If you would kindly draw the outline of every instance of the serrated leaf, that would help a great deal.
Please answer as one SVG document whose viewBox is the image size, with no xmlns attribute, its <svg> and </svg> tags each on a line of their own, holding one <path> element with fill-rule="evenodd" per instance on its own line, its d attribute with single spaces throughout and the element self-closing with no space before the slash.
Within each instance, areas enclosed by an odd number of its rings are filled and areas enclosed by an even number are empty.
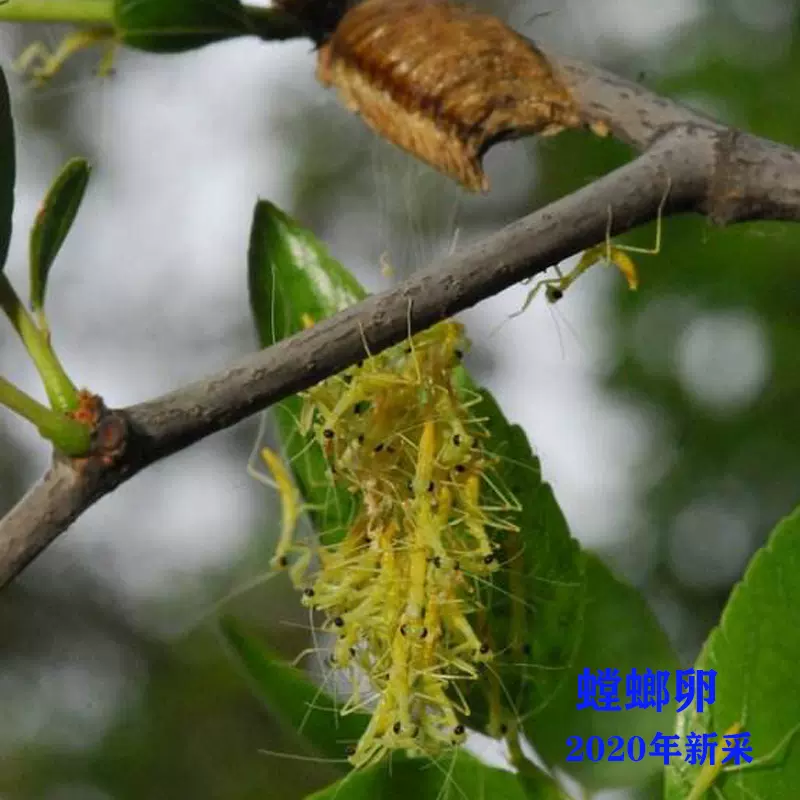
<svg viewBox="0 0 800 800">
<path fill-rule="evenodd" d="M 13 125 L 8 88 L 2 68 L 0 68 L 0 272 L 4 268 L 8 252 L 11 237 L 14 200 L 15 168 L 15 149 Z"/>
<path fill-rule="evenodd" d="M 74 158 L 66 164 L 51 186 L 37 215 L 31 231 L 29 247 L 30 251 L 30 298 L 31 306 L 35 311 L 43 308 L 47 282 L 51 267 L 71 227 L 83 198 L 90 174 L 90 167 L 86 159 Z"/>
<path fill-rule="evenodd" d="M 527 792 L 515 774 L 487 766 L 464 750 L 457 750 L 438 760 L 397 758 L 390 763 L 379 763 L 359 771 L 354 771 L 339 781 L 307 798 L 311 800 L 409 800 L 441 800 L 445 798 L 458 798 L 465 800 L 551 800 L 552 794 Z"/>
<path fill-rule="evenodd" d="M 502 541 L 506 570 L 480 591 L 487 631 L 497 656 L 486 678 L 469 691 L 470 727 L 483 728 L 490 720 L 489 709 L 504 709 L 510 723 L 515 715 L 527 721 L 525 731 L 539 743 L 552 739 L 541 748 L 557 764 L 566 754 L 566 736 L 579 732 L 574 726 L 582 725 L 588 730 L 600 723 L 575 716 L 577 673 L 587 666 L 634 666 L 653 669 L 670 668 L 676 664 L 665 638 L 639 593 L 613 578 L 599 562 L 591 560 L 592 581 L 587 580 L 585 555 L 574 541 L 549 486 L 541 480 L 540 468 L 521 429 L 507 422 L 489 393 L 482 391 L 482 402 L 475 408 L 492 434 L 486 446 L 498 457 L 496 482 L 522 502 L 519 540 Z M 329 256 L 322 243 L 272 206 L 264 205 L 257 210 L 250 256 L 251 299 L 263 343 L 269 343 L 300 329 L 304 310 L 319 320 L 363 298 L 364 294 L 347 271 Z M 654 767 L 653 763 L 613 769 L 612 782 L 632 783 L 644 780 Z M 607 785 L 610 772 L 604 765 L 590 764 L 582 771 L 591 784 Z M 647 712 L 630 712 L 623 718 L 639 729 L 653 721 Z M 283 439 L 291 444 L 296 434 L 295 417 L 287 416 L 282 422 Z M 476 391 L 468 376 L 461 376 L 464 390 Z M 295 464 L 295 472 L 301 485 L 309 480 Z M 660 716 L 663 731 L 671 729 L 671 720 Z M 324 468 L 318 474 L 329 494 Z M 343 526 L 349 517 L 342 515 L 337 518 Z M 593 601 L 584 609 L 589 590 Z M 295 444 L 295 450 L 305 446 L 305 439 Z M 614 629 L 604 640 L 609 625 Z"/>
<path fill-rule="evenodd" d="M 766 546 L 759 550 L 751 561 L 742 580 L 733 590 L 718 627 L 711 633 L 695 666 L 699 669 L 716 670 L 716 701 L 699 715 L 691 706 L 678 715 L 676 731 L 683 738 L 689 732 L 718 734 L 718 764 L 722 754 L 723 735 L 738 721 L 749 734 L 755 760 L 773 754 L 760 767 L 720 773 L 707 796 L 733 800 L 789 800 L 796 797 L 800 780 L 800 736 L 797 727 L 800 722 L 800 683 L 797 676 L 797 666 L 800 661 L 800 638 L 797 625 L 800 614 L 800 507 L 774 529 Z M 667 800 L 684 800 L 702 768 L 675 759 L 667 768 Z"/>
<path fill-rule="evenodd" d="M 180 52 L 204 46 L 213 42 L 251 33 L 247 15 L 239 0 L 116 0 L 114 8 L 114 20 L 120 39 L 129 46 L 152 52 Z"/>
<path fill-rule="evenodd" d="M 261 346 L 268 346 L 303 329 L 303 313 L 319 321 L 366 297 L 366 292 L 311 233 L 268 201 L 258 201 L 254 212 L 248 258 L 250 299 Z M 309 444 L 296 425 L 303 405 L 301 399 L 295 395 L 273 406 L 286 457 L 292 465 L 301 493 L 310 507 L 309 513 L 317 531 L 323 531 L 334 540 L 353 515 L 354 499 L 345 489 L 331 487 L 326 459 L 316 442 Z"/>
<path fill-rule="evenodd" d="M 286 726 L 304 739 L 317 753 L 332 759 L 342 759 L 342 767 L 346 767 L 346 747 L 357 741 L 365 729 L 368 719 L 367 715 L 355 713 L 342 716 L 336 713 L 337 705 L 330 696 L 312 683 L 301 670 L 287 664 L 256 637 L 245 631 L 244 627 L 230 616 L 220 620 L 221 631 L 225 641 L 248 677 L 254 690 L 267 706 Z"/>
<path fill-rule="evenodd" d="M 473 712 L 469 724 L 483 728 L 489 722 L 488 709 L 492 702 L 501 706 L 507 717 L 526 716 L 547 705 L 569 674 L 581 636 L 585 595 L 585 556 L 571 535 L 549 485 L 542 481 L 539 459 L 534 456 L 523 430 L 506 419 L 493 397 L 481 389 L 482 402 L 475 407 L 491 435 L 487 448 L 497 456 L 496 478 L 502 490 L 509 492 L 521 506 L 521 512 L 511 517 L 521 531 L 500 541 L 505 568 L 495 573 L 492 584 L 485 589 L 486 621 L 494 652 L 498 653 L 493 666 L 501 681 L 494 690 L 495 698 L 479 699 L 473 691 L 467 697 Z"/>
<path fill-rule="evenodd" d="M 610 752 L 609 737 L 618 736 L 627 742 L 630 736 L 641 736 L 648 745 L 655 732 L 670 733 L 674 726 L 674 704 L 658 713 L 654 708 L 624 710 L 625 677 L 634 667 L 642 674 L 645 669 L 669 671 L 673 677 L 678 663 L 665 634 L 639 592 L 613 575 L 594 555 L 587 555 L 587 596 L 583 614 L 583 634 L 571 668 L 555 697 L 540 712 L 532 714 L 525 726 L 526 736 L 547 763 L 562 768 L 591 789 L 615 786 L 638 785 L 663 769 L 663 763 L 648 755 L 637 763 L 626 758 L 621 762 L 610 762 L 605 758 L 595 763 L 584 757 L 580 762 L 567 762 L 567 736 L 582 736 L 584 743 L 590 735 L 603 738 L 606 752 Z M 586 668 L 594 672 L 603 668 L 617 668 L 621 678 L 620 698 L 624 709 L 619 711 L 578 710 L 578 674 Z"/>
</svg>

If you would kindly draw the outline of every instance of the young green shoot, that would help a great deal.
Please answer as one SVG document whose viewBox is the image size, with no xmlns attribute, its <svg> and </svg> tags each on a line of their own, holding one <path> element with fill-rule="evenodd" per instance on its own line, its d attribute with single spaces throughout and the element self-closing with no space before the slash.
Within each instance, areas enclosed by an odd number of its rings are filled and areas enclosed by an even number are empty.
<svg viewBox="0 0 800 800">
<path fill-rule="evenodd" d="M 36 426 L 42 436 L 53 443 L 56 448 L 67 455 L 78 457 L 85 454 L 89 451 L 91 443 L 91 431 L 87 426 L 63 414 L 52 410 L 41 404 L 4 378 L 0 377 L 0 404 L 13 411 Z"/>
<path fill-rule="evenodd" d="M 0 309 L 5 313 L 21 340 L 39 373 L 51 405 L 55 410 L 64 412 L 76 409 L 78 405 L 78 391 L 65 372 L 51 345 L 49 338 L 36 324 L 22 302 L 5 274 L 0 271 Z"/>
</svg>

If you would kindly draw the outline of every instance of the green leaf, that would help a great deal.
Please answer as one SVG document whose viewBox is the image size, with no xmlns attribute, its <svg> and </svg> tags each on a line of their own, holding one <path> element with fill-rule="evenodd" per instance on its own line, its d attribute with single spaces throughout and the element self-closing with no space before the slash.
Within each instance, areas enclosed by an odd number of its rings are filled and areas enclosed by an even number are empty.
<svg viewBox="0 0 800 800">
<path fill-rule="evenodd" d="M 4 268 L 8 252 L 11 237 L 14 200 L 15 166 L 15 149 L 13 125 L 8 89 L 5 77 L 0 67 L 0 272 Z"/>
<path fill-rule="evenodd" d="M 304 329 L 303 315 L 308 313 L 316 322 L 367 298 L 367 293 L 350 272 L 328 253 L 327 247 L 308 230 L 268 201 L 260 200 L 256 205 L 252 224 L 249 257 L 249 280 L 251 302 L 261 342 L 265 347 Z"/>
<path fill-rule="evenodd" d="M 683 738 L 689 732 L 719 734 L 718 764 L 722 753 L 723 734 L 737 721 L 750 734 L 754 760 L 764 759 L 762 766 L 719 774 L 714 786 L 726 800 L 795 798 L 800 781 L 800 744 L 797 727 L 800 722 L 800 684 L 796 668 L 800 660 L 800 640 L 797 622 L 800 616 L 800 512 L 799 507 L 774 529 L 766 546 L 757 552 L 750 563 L 742 581 L 733 590 L 718 627 L 711 633 L 695 666 L 699 669 L 716 670 L 716 701 L 699 715 L 691 706 L 678 715 L 676 731 Z M 676 759 L 668 767 L 666 797 L 670 800 L 684 799 L 701 770 Z"/>
<path fill-rule="evenodd" d="M 30 238 L 30 295 L 31 307 L 37 311 L 43 308 L 47 281 L 50 269 L 70 229 L 82 201 L 90 173 L 90 166 L 86 160 L 79 158 L 68 161 L 49 190 L 32 228 Z"/>
<path fill-rule="evenodd" d="M 500 680 L 475 683 L 467 698 L 473 711 L 468 724 L 480 730 L 490 724 L 490 709 L 495 710 L 493 734 L 499 735 L 500 716 L 511 722 L 532 707 L 545 704 L 563 681 L 580 637 L 583 596 L 583 556 L 570 534 L 548 486 L 542 483 L 540 469 L 521 428 L 508 424 L 490 393 L 483 391 L 479 414 L 486 419 L 492 438 L 489 446 L 498 455 L 497 482 L 524 504 L 518 521 L 524 533 L 515 540 L 502 542 L 509 566 L 486 591 L 482 601 L 490 611 L 484 620 L 494 652 L 508 654 L 494 666 Z M 364 298 L 367 294 L 313 235 L 267 202 L 256 207 L 250 249 L 250 296 L 262 344 L 269 344 L 303 328 L 302 314 L 321 320 Z M 296 428 L 301 405 L 296 398 L 282 403 L 277 410 L 280 432 L 290 460 L 302 454 L 293 464 L 303 497 L 322 509 L 312 514 L 316 530 L 326 531 L 341 529 L 352 516 L 352 498 L 344 491 L 334 503 L 324 456 L 316 443 L 309 447 Z M 465 392 L 476 389 L 465 373 L 461 379 Z"/>
<path fill-rule="evenodd" d="M 671 730 L 673 721 L 668 712 L 633 711 L 608 714 L 576 711 L 578 673 L 585 668 L 618 667 L 623 677 L 630 668 L 673 669 L 676 663 L 667 641 L 644 601 L 635 590 L 613 578 L 597 559 L 587 558 L 570 535 L 568 527 L 548 485 L 542 481 L 540 467 L 521 428 L 508 422 L 489 393 L 481 390 L 482 402 L 475 408 L 490 432 L 489 450 L 497 456 L 496 482 L 501 492 L 513 494 L 523 507 L 516 521 L 521 530 L 500 540 L 505 568 L 480 590 L 485 634 L 497 656 L 482 681 L 463 687 L 472 712 L 466 722 L 475 729 L 488 728 L 491 735 L 502 735 L 501 725 L 526 720 L 525 731 L 548 761 L 561 765 L 566 755 L 566 736 L 608 730 L 608 735 L 646 735 L 658 729 Z M 303 311 L 322 319 L 363 298 L 364 294 L 351 276 L 312 235 L 269 204 L 260 204 L 256 211 L 250 250 L 250 297 L 263 343 L 270 343 L 301 328 Z M 639 764 L 582 764 L 578 771 L 593 785 L 640 782 L 659 767 L 654 758 Z M 300 459 L 293 465 L 303 494 L 320 499 L 331 495 L 321 452 L 311 450 L 322 469 L 312 474 Z M 296 406 L 280 420 L 281 432 L 290 454 L 299 452 L 307 443 L 298 436 L 295 422 L 300 406 Z M 317 530 L 329 530 L 332 519 L 314 518 Z M 460 383 L 466 392 L 477 391 L 464 372 Z M 333 515 L 344 526 L 351 516 Z"/>
<path fill-rule="evenodd" d="M 255 691 L 288 728 L 298 734 L 320 754 L 329 758 L 342 760 L 345 767 L 347 745 L 357 742 L 369 721 L 367 715 L 356 713 L 340 716 L 335 710 L 337 706 L 333 698 L 310 682 L 302 671 L 285 663 L 264 644 L 243 629 L 240 623 L 230 617 L 224 617 L 220 622 L 222 636 L 250 680 Z"/>
<path fill-rule="evenodd" d="M 622 762 L 609 762 L 606 757 L 596 763 L 585 758 L 579 762 L 567 762 L 567 736 L 582 736 L 584 743 L 589 735 L 603 738 L 606 756 L 610 752 L 609 737 L 618 736 L 627 741 L 630 736 L 641 736 L 647 744 L 656 732 L 670 733 L 674 726 L 674 704 L 658 713 L 653 709 L 625 709 L 625 677 L 634 667 L 641 673 L 646 669 L 671 671 L 672 676 L 678 664 L 667 639 L 639 591 L 617 579 L 595 556 L 587 555 L 587 598 L 584 610 L 583 635 L 576 655 L 558 694 L 540 712 L 532 714 L 525 726 L 526 736 L 546 762 L 564 769 L 590 788 L 640 784 L 664 767 L 656 758 L 647 756 L 637 763 L 627 758 Z M 620 689 L 621 711 L 578 710 L 578 675 L 585 669 L 617 668 L 622 680 Z"/>
<path fill-rule="evenodd" d="M 327 249 L 308 231 L 269 202 L 259 201 L 255 207 L 249 250 L 249 286 L 251 303 L 261 346 L 268 346 L 303 329 L 303 315 L 307 314 L 317 322 L 365 298 L 367 294 L 350 273 L 328 254 Z M 297 426 L 302 400 L 296 396 L 282 401 L 273 408 L 286 455 L 291 464 L 302 495 L 311 508 L 309 513 L 317 531 L 324 531 L 334 540 L 353 515 L 354 498 L 343 488 L 331 489 L 326 459 L 316 442 L 309 445 Z"/>
<path fill-rule="evenodd" d="M 204 46 L 213 42 L 251 33 L 250 26 L 244 9 L 239 0 L 116 0 L 114 11 L 115 25 L 121 40 L 129 46 L 152 52 L 179 52 Z"/>
<path fill-rule="evenodd" d="M 473 711 L 469 724 L 478 729 L 487 727 L 490 707 L 502 706 L 509 719 L 546 703 L 563 681 L 580 637 L 583 596 L 583 556 L 569 531 L 548 485 L 541 482 L 540 467 L 520 426 L 510 425 L 489 393 L 482 390 L 481 416 L 485 418 L 499 459 L 498 480 L 522 502 L 523 510 L 518 520 L 523 532 L 520 541 L 504 542 L 509 568 L 504 576 L 500 576 L 484 601 L 489 607 L 493 650 L 507 653 L 510 666 L 498 666 L 501 680 L 493 685 L 490 697 L 477 687 L 468 697 Z M 304 312 L 318 321 L 364 299 L 366 292 L 316 237 L 270 203 L 259 202 L 254 215 L 249 257 L 250 295 L 261 343 L 267 345 L 302 329 Z M 320 448 L 298 433 L 296 421 L 300 413 L 300 401 L 294 397 L 277 406 L 277 420 L 288 458 L 303 454 L 292 465 L 302 493 L 308 502 L 321 508 L 311 514 L 317 531 L 338 531 L 352 516 L 352 497 L 340 488 L 334 496 L 327 473 L 326 462 Z M 461 377 L 465 391 L 476 391 L 466 373 Z M 536 625 L 525 624 L 534 615 Z M 521 603 L 512 599 L 525 593 Z M 523 557 L 513 556 L 521 549 Z M 517 622 L 517 632 L 510 629 Z"/>
<path fill-rule="evenodd" d="M 384 762 L 351 773 L 339 781 L 309 796 L 308 800 L 401 800 L 441 800 L 446 797 L 468 800 L 550 800 L 551 794 L 527 792 L 515 774 L 487 766 L 463 750 L 456 750 L 439 760 L 396 758 L 390 763 Z"/>
</svg>

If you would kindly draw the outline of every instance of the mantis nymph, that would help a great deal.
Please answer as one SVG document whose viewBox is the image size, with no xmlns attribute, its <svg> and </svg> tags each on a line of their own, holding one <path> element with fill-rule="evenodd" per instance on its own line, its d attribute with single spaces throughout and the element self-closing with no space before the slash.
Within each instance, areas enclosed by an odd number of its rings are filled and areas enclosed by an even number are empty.
<svg viewBox="0 0 800 800">
<path fill-rule="evenodd" d="M 668 178 L 667 187 L 658 205 L 655 242 L 653 248 L 645 248 L 628 245 L 616 245 L 612 243 L 610 234 L 612 222 L 612 212 L 609 206 L 605 241 L 584 251 L 575 267 L 563 275 L 556 265 L 557 277 L 539 280 L 528 294 L 521 308 L 510 317 L 513 318 L 525 312 L 540 290 L 544 288 L 546 300 L 551 304 L 558 302 L 571 285 L 594 265 L 601 262 L 614 266 L 623 274 L 631 291 L 638 290 L 639 280 L 635 264 L 629 253 L 656 255 L 661 251 L 662 213 L 669 193 L 670 183 Z"/>
<path fill-rule="evenodd" d="M 106 77 L 113 73 L 113 62 L 117 43 L 116 32 L 110 28 L 90 28 L 75 31 L 65 36 L 56 48 L 51 51 L 43 42 L 34 42 L 26 48 L 14 63 L 14 69 L 25 75 L 29 75 L 36 86 L 43 86 L 59 72 L 69 58 L 77 53 L 98 45 L 104 46 L 104 51 L 97 68 L 97 74 L 101 77 Z"/>
</svg>

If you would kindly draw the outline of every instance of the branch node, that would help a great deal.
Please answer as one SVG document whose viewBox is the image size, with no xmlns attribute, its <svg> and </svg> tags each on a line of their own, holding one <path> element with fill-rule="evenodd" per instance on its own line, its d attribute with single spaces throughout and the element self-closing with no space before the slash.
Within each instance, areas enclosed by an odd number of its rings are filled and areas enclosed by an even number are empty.
<svg viewBox="0 0 800 800">
<path fill-rule="evenodd" d="M 68 415 L 92 429 L 92 446 L 89 455 L 71 460 L 72 465 L 79 473 L 95 467 L 109 467 L 118 462 L 125 452 L 128 441 L 129 427 L 123 414 L 108 409 L 100 396 L 84 389 L 79 392 L 79 404 L 77 409 Z"/>
</svg>

